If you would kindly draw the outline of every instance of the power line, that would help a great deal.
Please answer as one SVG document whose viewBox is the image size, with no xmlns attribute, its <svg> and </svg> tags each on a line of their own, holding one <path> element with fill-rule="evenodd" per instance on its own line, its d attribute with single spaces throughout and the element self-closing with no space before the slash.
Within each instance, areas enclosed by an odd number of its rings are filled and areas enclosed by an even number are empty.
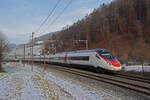
<svg viewBox="0 0 150 100">
<path fill-rule="evenodd" d="M 41 28 L 46 22 L 53 13 L 60 2 L 62 0 L 58 0 L 54 7 L 50 12 L 49 14 L 44 21 L 43 21 L 35 32 L 38 32 Z"/>
<path fill-rule="evenodd" d="M 69 6 L 72 2 L 74 0 L 70 0 L 66 6 L 64 8 L 60 14 L 48 25 L 48 28 L 47 26 L 43 32 L 41 32 L 41 34 L 45 32 L 51 25 L 55 23 L 55 20 L 56 22 L 58 18 L 61 17 L 61 16 Z"/>
</svg>

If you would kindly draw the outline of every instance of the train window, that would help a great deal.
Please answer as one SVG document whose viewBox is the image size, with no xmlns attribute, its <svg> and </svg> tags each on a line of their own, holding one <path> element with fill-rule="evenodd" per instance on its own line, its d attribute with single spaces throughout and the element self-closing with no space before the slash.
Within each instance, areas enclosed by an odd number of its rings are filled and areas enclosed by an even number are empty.
<svg viewBox="0 0 150 100">
<path fill-rule="evenodd" d="M 98 52 L 101 56 L 102 57 L 109 60 L 114 61 L 115 61 L 115 59 L 110 52 L 106 51 L 100 52 L 98 50 Z"/>
<path fill-rule="evenodd" d="M 89 61 L 89 56 L 72 56 L 67 59 L 71 60 L 78 60 Z"/>
<path fill-rule="evenodd" d="M 64 60 L 64 57 L 59 57 L 59 60 Z"/>
<path fill-rule="evenodd" d="M 101 59 L 96 53 L 96 57 L 101 60 Z"/>
<path fill-rule="evenodd" d="M 112 55 L 109 53 L 103 53 L 100 55 L 104 58 L 109 59 L 113 59 Z"/>
<path fill-rule="evenodd" d="M 89 56 L 83 56 L 82 58 L 81 56 L 82 60 L 87 61 L 89 60 Z"/>
</svg>

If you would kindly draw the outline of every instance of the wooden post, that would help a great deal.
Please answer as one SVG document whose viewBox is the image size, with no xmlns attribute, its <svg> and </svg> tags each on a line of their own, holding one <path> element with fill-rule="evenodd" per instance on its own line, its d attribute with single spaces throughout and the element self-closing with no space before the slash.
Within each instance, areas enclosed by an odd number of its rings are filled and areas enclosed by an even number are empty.
<svg viewBox="0 0 150 100">
<path fill-rule="evenodd" d="M 88 51 L 88 40 L 86 40 L 86 48 Z"/>
<path fill-rule="evenodd" d="M 50 52 L 51 50 L 49 46 L 49 55 L 48 60 L 50 63 Z"/>
<path fill-rule="evenodd" d="M 42 65 L 41 60 L 41 54 L 40 57 L 40 65 Z"/>
<path fill-rule="evenodd" d="M 3 41 L 1 39 L 1 41 L 0 45 L 1 43 L 0 48 L 0 72 L 2 68 L 2 50 L 3 52 L 2 47 L 3 46 L 2 43 Z"/>
<path fill-rule="evenodd" d="M 31 52 L 32 58 L 32 64 L 31 71 L 33 71 L 34 61 L 34 57 L 32 56 L 34 56 L 33 52 L 34 46 L 34 32 L 32 32 L 32 54 Z"/>
<path fill-rule="evenodd" d="M 25 66 L 25 43 L 24 45 L 24 68 Z"/>
<path fill-rule="evenodd" d="M 31 64 L 32 55 L 31 51 L 32 53 L 32 48 L 30 46 L 30 59 L 29 64 Z"/>
<path fill-rule="evenodd" d="M 30 65 L 31 59 L 31 47 L 29 45 L 30 53 L 28 61 L 28 65 Z"/>
<path fill-rule="evenodd" d="M 46 52 L 45 47 L 45 41 L 43 46 L 44 46 L 43 52 L 44 54 L 44 72 L 46 69 L 46 57 L 45 50 Z"/>
<path fill-rule="evenodd" d="M 144 77 L 144 61 L 142 61 L 142 73 Z"/>
</svg>

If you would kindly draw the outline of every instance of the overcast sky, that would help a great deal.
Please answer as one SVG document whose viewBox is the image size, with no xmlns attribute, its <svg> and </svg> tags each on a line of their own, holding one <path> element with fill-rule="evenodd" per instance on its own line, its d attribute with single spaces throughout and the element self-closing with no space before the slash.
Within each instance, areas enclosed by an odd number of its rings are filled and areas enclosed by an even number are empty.
<svg viewBox="0 0 150 100">
<path fill-rule="evenodd" d="M 20 44 L 25 43 L 31 38 L 31 32 L 35 31 L 39 26 L 43 20 L 47 17 L 49 13 L 57 2 L 57 0 L 1 0 L 0 5 L 0 31 L 2 31 L 6 36 L 8 40 L 12 43 Z M 61 30 L 64 26 L 73 24 L 75 22 L 79 19 L 83 18 L 86 14 L 88 14 L 93 11 L 94 8 L 98 8 L 103 2 L 108 3 L 112 0 L 73 0 L 73 1 L 71 4 L 61 17 L 52 25 L 48 28 L 45 33 L 50 32 Z M 69 1 L 70 0 L 61 0 L 61 1 L 51 17 L 49 19 L 45 25 L 39 32 L 39 33 L 43 32 L 43 31 L 62 10 L 66 5 Z M 40 35 L 36 33 L 36 37 Z"/>
</svg>

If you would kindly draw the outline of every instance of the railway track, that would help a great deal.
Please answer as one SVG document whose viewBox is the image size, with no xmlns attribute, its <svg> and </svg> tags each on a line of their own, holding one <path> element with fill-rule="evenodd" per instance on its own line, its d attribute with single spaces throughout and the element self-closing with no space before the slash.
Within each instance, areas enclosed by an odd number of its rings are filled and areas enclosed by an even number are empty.
<svg viewBox="0 0 150 100">
<path fill-rule="evenodd" d="M 115 73 L 115 76 L 118 77 L 124 78 L 128 79 L 142 82 L 150 84 L 150 78 L 146 78 L 141 76 L 137 76 L 136 74 L 136 76 L 125 74 L 119 73 Z"/>
<path fill-rule="evenodd" d="M 113 75 L 109 75 L 96 73 L 85 71 L 82 70 L 69 68 L 56 66 L 54 67 L 51 66 L 51 68 L 53 68 L 57 70 L 73 74 L 88 78 L 99 81 L 111 84 L 117 86 L 128 89 L 133 90 L 135 91 L 149 96 L 150 94 L 150 82 L 148 78 L 147 81 L 144 77 L 143 79 L 139 79 L 139 77 L 134 77 L 128 76 L 121 74 Z M 144 80 L 145 79 L 145 82 Z"/>
</svg>

